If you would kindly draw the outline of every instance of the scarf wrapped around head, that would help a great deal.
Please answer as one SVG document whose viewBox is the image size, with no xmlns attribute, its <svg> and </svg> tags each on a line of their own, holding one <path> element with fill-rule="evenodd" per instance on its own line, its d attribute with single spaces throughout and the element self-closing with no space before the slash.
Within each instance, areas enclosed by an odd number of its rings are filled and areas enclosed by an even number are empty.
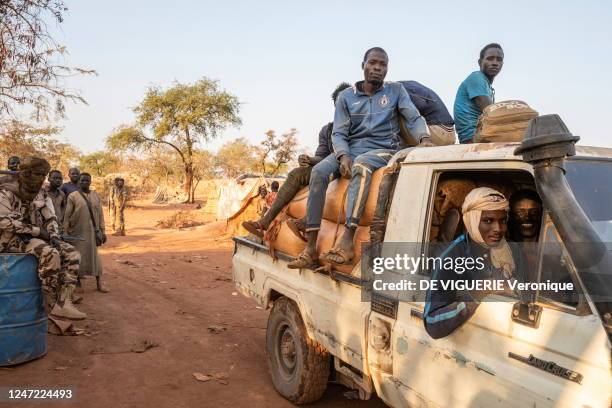
<svg viewBox="0 0 612 408">
<path fill-rule="evenodd" d="M 515 264 L 511 250 L 504 237 L 497 246 L 491 247 L 485 242 L 479 230 L 482 211 L 509 210 L 509 204 L 506 198 L 499 192 L 493 189 L 486 187 L 481 187 L 472 190 L 466 197 L 462 206 L 463 221 L 471 239 L 480 245 L 490 250 L 492 265 L 497 269 L 501 270 L 506 279 L 511 277 L 515 269 Z"/>
</svg>

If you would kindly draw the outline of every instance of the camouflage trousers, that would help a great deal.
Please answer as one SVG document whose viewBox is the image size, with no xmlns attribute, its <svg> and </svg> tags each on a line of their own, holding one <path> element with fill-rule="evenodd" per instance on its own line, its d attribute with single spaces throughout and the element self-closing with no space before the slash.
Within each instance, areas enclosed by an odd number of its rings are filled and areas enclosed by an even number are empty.
<svg viewBox="0 0 612 408">
<path fill-rule="evenodd" d="M 75 284 L 79 269 L 80 259 L 80 254 L 73 246 L 62 241 L 58 250 L 45 241 L 33 237 L 24 247 L 24 252 L 34 256 L 38 259 L 38 274 L 44 292 L 55 296 L 63 286 L 68 285 Z"/>
<path fill-rule="evenodd" d="M 124 231 L 125 229 L 124 210 L 119 208 L 120 207 L 111 207 L 110 210 L 110 216 L 112 224 L 112 227 L 114 231 Z"/>
</svg>

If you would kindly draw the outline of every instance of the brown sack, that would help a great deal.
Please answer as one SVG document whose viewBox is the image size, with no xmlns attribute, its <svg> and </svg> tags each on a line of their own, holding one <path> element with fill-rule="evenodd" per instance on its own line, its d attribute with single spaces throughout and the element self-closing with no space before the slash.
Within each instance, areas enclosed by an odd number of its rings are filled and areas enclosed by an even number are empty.
<svg viewBox="0 0 612 408">
<path fill-rule="evenodd" d="M 291 256 L 296 257 L 304 250 L 306 243 L 294 234 L 283 221 L 273 244 L 275 251 L 279 251 Z M 326 220 L 322 220 L 321 227 L 318 235 L 317 244 L 317 251 L 319 255 L 330 250 L 339 240 L 344 232 L 345 227 Z M 350 265 L 338 266 L 334 268 L 341 272 L 350 274 L 355 264 L 359 261 L 364 245 L 369 242 L 370 227 L 358 227 L 356 231 L 354 239 L 355 257 Z"/>
<path fill-rule="evenodd" d="M 478 143 L 487 142 L 517 142 L 523 139 L 524 132 L 530 120 L 538 116 L 538 112 L 532 109 L 529 105 L 522 101 L 516 100 L 509 100 L 492 104 L 485 108 L 479 119 L 476 133 L 474 137 L 474 142 Z"/>
<path fill-rule="evenodd" d="M 345 222 L 346 217 L 345 210 L 342 206 L 343 198 L 347 188 L 349 180 L 341 178 L 333 181 L 328 185 L 322 219 L 334 222 L 341 221 L 341 223 Z M 295 198 L 291 201 L 287 212 L 290 217 L 300 219 L 306 216 L 306 212 L 308 191 L 307 187 L 298 193 Z"/>
<path fill-rule="evenodd" d="M 355 266 L 361 258 L 362 252 L 364 250 L 370 239 L 370 227 L 357 227 L 353 241 L 355 253 L 355 256 L 350 264 L 344 265 L 334 265 L 334 269 L 345 274 L 351 274 Z M 328 251 L 333 247 L 332 237 L 335 231 L 335 238 L 336 244 L 341 238 L 345 229 L 345 225 L 338 225 L 328 222 L 323 222 L 317 245 L 319 255 Z M 327 263 L 322 261 L 321 264 L 326 265 Z M 321 239 L 322 235 L 325 238 Z"/>
<path fill-rule="evenodd" d="M 342 225 L 346 220 L 345 206 L 343 206 L 343 201 L 346 201 L 345 195 L 350 180 L 342 178 L 340 178 L 331 182 L 328 186 L 322 218 L 335 223 L 339 221 Z"/>
<path fill-rule="evenodd" d="M 362 226 L 367 226 L 371 225 L 376 207 L 377 202 L 378 198 L 379 187 L 383 176 L 384 167 L 375 171 L 372 176 L 369 193 L 364 210 L 359 225 Z"/>
<path fill-rule="evenodd" d="M 434 210 L 432 216 L 432 226 L 430 232 L 430 241 L 435 241 L 439 234 L 439 229 L 443 222 L 445 217 L 449 210 L 457 208 L 460 212 L 464 200 L 468 193 L 477 186 L 472 180 L 454 179 L 448 179 L 440 182 L 437 189 L 434 201 Z"/>
<path fill-rule="evenodd" d="M 307 186 L 301 189 L 287 206 L 287 214 L 291 217 L 297 219 L 303 219 L 306 215 L 306 209 L 308 193 L 309 191 Z"/>
<path fill-rule="evenodd" d="M 347 200 L 344 196 L 347 190 L 348 186 L 350 180 L 341 178 L 333 181 L 328 186 L 322 219 L 335 223 L 339 221 L 343 225 L 346 220 L 346 214 Z M 368 226 L 371 224 L 375 210 L 378 197 L 378 192 L 383 173 L 383 169 L 379 169 L 373 173 L 368 197 L 364 211 L 361 219 L 360 226 Z M 298 219 L 305 217 L 307 204 L 308 188 L 301 189 L 294 199 L 289 203 L 287 213 L 290 217 Z M 344 207 L 341 206 L 344 199 Z"/>
</svg>

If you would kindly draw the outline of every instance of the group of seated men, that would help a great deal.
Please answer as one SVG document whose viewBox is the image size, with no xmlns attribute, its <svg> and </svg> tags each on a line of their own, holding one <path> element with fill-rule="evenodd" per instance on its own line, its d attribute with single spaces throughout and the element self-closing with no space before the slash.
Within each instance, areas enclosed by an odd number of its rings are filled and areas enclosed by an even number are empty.
<svg viewBox="0 0 612 408">
<path fill-rule="evenodd" d="M 77 282 L 81 257 L 78 251 L 71 245 L 65 242 L 60 235 L 60 227 L 52 199 L 42 188 L 51 166 L 45 159 L 34 157 L 27 157 L 21 160 L 15 157 L 9 160 L 9 170 L 18 171 L 16 178 L 9 182 L 5 179 L 0 181 L 0 253 L 25 253 L 35 256 L 38 261 L 38 275 L 41 281 L 45 309 L 54 317 L 78 320 L 86 318 L 86 314 L 77 310 L 72 301 Z"/>
<path fill-rule="evenodd" d="M 455 102 L 455 119 L 450 115 L 445 105 L 434 91 L 415 81 L 395 82 L 384 82 L 387 73 L 389 60 L 387 53 L 382 48 L 376 47 L 367 50 L 361 63 L 364 79 L 352 85 L 345 83 L 340 84 L 332 94 L 335 110 L 334 121 L 324 126 L 319 133 L 319 145 L 314 156 L 302 155 L 298 158 L 299 167 L 290 172 L 270 208 L 259 220 L 243 222 L 244 228 L 254 235 L 261 237 L 281 210 L 290 202 L 302 187 L 309 186 L 306 218 L 298 220 L 290 220 L 286 223 L 295 233 L 305 237 L 307 243 L 304 251 L 287 267 L 296 269 L 317 267 L 320 259 L 316 249 L 316 244 L 321 222 L 327 187 L 330 181 L 339 177 L 350 179 L 347 196 L 346 229 L 337 245 L 320 257 L 328 262 L 341 265 L 351 263 L 355 255 L 353 239 L 367 200 L 373 172 L 387 165 L 391 158 L 402 146 L 400 135 L 400 120 L 418 148 L 455 143 L 455 124 L 460 143 L 471 143 L 475 133 L 478 119 L 484 108 L 494 102 L 493 79 L 500 71 L 503 64 L 503 52 L 499 44 L 489 44 L 482 49 L 478 62 L 480 69 L 469 75 L 459 88 Z"/>
</svg>

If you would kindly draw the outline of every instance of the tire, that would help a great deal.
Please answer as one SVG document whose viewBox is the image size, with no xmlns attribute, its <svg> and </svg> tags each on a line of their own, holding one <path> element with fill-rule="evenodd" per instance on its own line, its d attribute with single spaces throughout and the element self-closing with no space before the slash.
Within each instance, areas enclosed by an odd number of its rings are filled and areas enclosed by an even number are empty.
<svg viewBox="0 0 612 408">
<path fill-rule="evenodd" d="M 266 348 L 269 370 L 274 387 L 283 397 L 296 404 L 303 404 L 315 401 L 321 397 L 326 390 L 330 372 L 330 356 L 326 349 L 308 337 L 306 330 L 297 305 L 287 297 L 282 297 L 275 301 L 268 320 L 266 338 Z"/>
</svg>

